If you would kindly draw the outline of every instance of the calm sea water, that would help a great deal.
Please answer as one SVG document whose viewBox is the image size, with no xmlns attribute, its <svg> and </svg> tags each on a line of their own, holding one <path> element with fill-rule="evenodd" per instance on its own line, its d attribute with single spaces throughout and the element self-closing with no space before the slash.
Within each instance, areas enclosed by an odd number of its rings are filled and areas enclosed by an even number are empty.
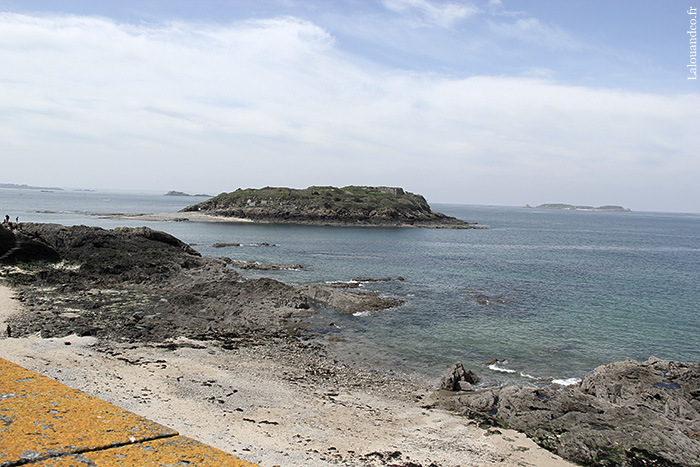
<svg viewBox="0 0 700 467">
<path fill-rule="evenodd" d="M 491 383 L 511 382 L 528 383 L 539 377 L 566 380 L 581 377 L 599 365 L 630 357 L 643 360 L 650 356 L 685 361 L 700 361 L 700 214 L 588 212 L 457 205 L 433 205 L 433 209 L 490 227 L 486 230 L 457 230 L 323 227 L 278 225 L 171 223 L 103 219 L 87 213 L 130 213 L 171 212 L 203 199 L 166 197 L 159 194 L 64 192 L 0 189 L 0 214 L 26 221 L 95 225 L 105 227 L 145 225 L 172 233 L 206 255 L 305 265 L 306 270 L 249 273 L 250 277 L 267 276 L 295 284 L 329 281 L 347 281 L 357 277 L 404 277 L 403 281 L 367 283 L 363 288 L 403 298 L 406 305 L 390 310 L 351 316 L 324 309 L 314 322 L 321 332 L 340 338 L 332 345 L 346 357 L 369 361 L 380 367 L 391 367 L 414 377 L 436 379 L 455 361 L 462 361 Z M 237 242 L 249 246 L 213 248 L 215 242 Z M 485 365 L 494 358 L 506 360 L 496 365 Z M 251 246 L 263 242 L 277 245 L 268 247 Z"/>
</svg>

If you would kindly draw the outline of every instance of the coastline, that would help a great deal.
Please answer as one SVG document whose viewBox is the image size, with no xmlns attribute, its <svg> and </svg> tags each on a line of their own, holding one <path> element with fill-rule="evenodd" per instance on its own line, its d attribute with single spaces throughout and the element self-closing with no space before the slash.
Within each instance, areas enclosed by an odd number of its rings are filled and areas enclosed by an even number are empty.
<svg viewBox="0 0 700 467">
<path fill-rule="evenodd" d="M 216 439 L 200 438 L 186 427 L 199 427 L 229 444 L 220 448 L 251 462 L 266 464 L 268 459 L 246 457 L 244 453 L 281 454 L 296 461 L 288 465 L 360 465 L 410 467 L 454 465 L 472 465 L 517 464 L 513 453 L 531 451 L 516 436 L 492 427 L 506 427 L 527 433 L 531 440 L 570 461 L 588 465 L 695 465 L 700 456 L 697 383 L 700 379 L 700 364 L 650 358 L 644 362 L 628 359 L 597 367 L 578 383 L 567 386 L 491 386 L 457 362 L 440 382 L 439 390 L 430 382 L 408 379 L 403 361 L 372 363 L 339 353 L 334 338 L 323 331 L 334 324 L 321 307 L 328 306 L 341 313 L 392 308 L 401 300 L 317 283 L 298 287 L 267 277 L 244 277 L 229 266 L 226 258 L 205 257 L 175 236 L 146 227 L 123 227 L 107 230 L 98 227 L 24 223 L 2 232 L 0 248 L 6 267 L 0 269 L 0 279 L 13 287 L 24 309 L 6 306 L 13 332 L 5 345 L 28 340 L 52 347 L 51 352 L 19 365 L 43 364 L 60 379 L 79 371 L 78 388 L 90 393 L 92 381 L 106 381 L 105 395 L 147 408 L 159 406 L 152 419 L 167 413 L 185 423 L 180 433 L 218 447 Z M 177 420 L 166 419 L 161 423 L 178 428 Z M 497 445 L 498 435 L 507 444 L 504 452 Z M 273 456 L 269 463 L 279 466 L 285 462 Z M 88 374 L 96 367 L 105 369 L 101 375 Z M 240 432 L 247 445 L 235 440 Z M 348 343 L 361 347 L 361 338 Z M 127 384 L 124 375 L 136 374 Z"/>
<path fill-rule="evenodd" d="M 170 346 L 119 344 L 95 338 L 73 336 L 45 339 L 36 336 L 0 339 L 0 349 L 4 358 L 175 429 L 185 435 L 214 446 L 246 460 L 268 466 L 316 465 L 438 465 L 442 467 L 471 465 L 538 466 L 569 466 L 574 465 L 538 446 L 524 435 L 512 430 L 479 428 L 475 422 L 443 410 L 422 408 L 420 403 L 429 392 L 395 376 L 381 375 L 366 368 L 356 368 L 327 356 L 325 352 L 267 339 L 254 345 L 225 350 L 209 342 L 175 339 Z M 5 319 L 23 310 L 9 287 L 0 280 L 0 324 L 4 337 Z"/>
<path fill-rule="evenodd" d="M 305 225 L 314 226 L 349 227 L 378 228 L 425 228 L 448 229 L 488 229 L 475 223 L 453 224 L 449 223 L 439 224 L 433 224 L 425 222 L 405 223 L 397 222 L 364 223 L 356 222 L 352 223 L 329 220 L 278 219 L 254 219 L 231 216 L 225 216 L 194 211 L 182 211 L 174 213 L 151 213 L 133 214 L 111 213 L 93 213 L 94 216 L 107 219 L 121 219 L 166 222 L 191 222 L 214 223 L 240 223 L 273 224 Z"/>
</svg>

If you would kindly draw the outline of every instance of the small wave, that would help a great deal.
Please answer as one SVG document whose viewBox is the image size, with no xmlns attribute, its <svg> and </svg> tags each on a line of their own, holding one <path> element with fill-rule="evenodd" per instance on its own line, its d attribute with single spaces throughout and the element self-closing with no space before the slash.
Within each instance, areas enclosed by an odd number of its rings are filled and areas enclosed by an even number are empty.
<svg viewBox="0 0 700 467">
<path fill-rule="evenodd" d="M 494 371 L 506 373 L 514 373 L 517 371 L 511 369 L 497 366 L 497 364 L 493 363 L 495 364 L 488 365 L 488 368 Z"/>
<path fill-rule="evenodd" d="M 567 386 L 579 383 L 582 380 L 579 378 L 575 378 L 571 377 L 573 378 L 561 379 L 556 379 L 552 380 L 552 384 L 557 384 L 561 386 Z"/>
<path fill-rule="evenodd" d="M 360 311 L 352 314 L 353 316 L 358 317 L 363 317 L 368 316 L 372 313 L 369 311 Z"/>
</svg>

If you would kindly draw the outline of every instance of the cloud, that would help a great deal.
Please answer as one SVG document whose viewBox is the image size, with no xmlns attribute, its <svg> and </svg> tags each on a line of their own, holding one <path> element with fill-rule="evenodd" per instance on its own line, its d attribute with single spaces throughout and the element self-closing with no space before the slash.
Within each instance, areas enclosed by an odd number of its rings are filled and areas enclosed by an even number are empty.
<svg viewBox="0 0 700 467">
<path fill-rule="evenodd" d="M 479 8 L 473 5 L 464 3 L 439 3 L 426 0 L 385 0 L 384 4 L 386 8 L 392 11 L 406 15 L 412 15 L 412 18 L 420 20 L 420 23 L 434 25 L 445 28 L 449 28 L 459 21 L 470 17 L 480 12 Z"/>
<path fill-rule="evenodd" d="M 221 25 L 191 23 L 121 24 L 104 18 L 0 14 L 0 150 L 4 176 L 17 183 L 175 189 L 204 192 L 232 190 L 240 186 L 335 184 L 369 184 L 402 185 L 438 201 L 511 204 L 566 200 L 585 204 L 621 204 L 632 195 L 652 201 L 657 193 L 685 189 L 684 199 L 700 199 L 696 181 L 700 175 L 695 126 L 700 114 L 697 96 L 648 94 L 567 85 L 541 78 L 480 76 L 465 78 L 390 69 L 343 53 L 330 33 L 316 24 L 289 16 Z M 588 193 L 588 199 L 572 199 L 575 193 Z"/>
<path fill-rule="evenodd" d="M 488 24 L 492 32 L 501 37 L 508 38 L 519 41 L 524 41 L 536 44 L 554 50 L 577 50 L 584 47 L 583 43 L 578 40 L 567 31 L 556 25 L 543 23 L 537 18 L 528 17 L 526 18 L 519 18 L 514 21 L 498 21 L 489 20 Z"/>
<path fill-rule="evenodd" d="M 488 0 L 484 9 L 490 14 L 498 16 L 519 16 L 525 13 L 521 11 L 508 10 L 503 4 L 502 0 Z"/>
</svg>

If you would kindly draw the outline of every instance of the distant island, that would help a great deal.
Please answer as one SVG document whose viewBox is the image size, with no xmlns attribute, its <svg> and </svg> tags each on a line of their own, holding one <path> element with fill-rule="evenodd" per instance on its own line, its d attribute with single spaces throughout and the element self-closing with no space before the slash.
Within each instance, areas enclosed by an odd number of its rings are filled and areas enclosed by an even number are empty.
<svg viewBox="0 0 700 467">
<path fill-rule="evenodd" d="M 167 192 L 164 196 L 179 197 L 206 197 L 210 199 L 211 195 L 203 194 L 196 194 L 192 195 L 185 192 L 171 190 L 171 191 Z"/>
<path fill-rule="evenodd" d="M 59 191 L 63 191 L 63 188 L 53 187 L 45 187 L 33 186 L 22 184 L 0 183 L 0 188 L 13 189 L 37 190 L 46 190 Z"/>
<path fill-rule="evenodd" d="M 329 186 L 313 186 L 305 189 L 296 189 L 281 187 L 267 187 L 259 189 L 239 189 L 233 192 L 221 194 L 206 201 L 184 208 L 181 213 L 196 212 L 208 215 L 255 222 L 318 225 L 407 227 L 445 228 L 462 229 L 485 228 L 438 212 L 433 212 L 424 197 L 403 190 L 397 187 L 388 187 L 348 186 L 340 188 Z"/>
<path fill-rule="evenodd" d="M 574 205 L 558 203 L 551 203 L 547 204 L 542 204 L 535 207 L 541 209 L 550 209 L 569 210 L 592 211 L 604 211 L 625 212 L 629 212 L 632 210 L 616 205 L 608 205 L 596 207 L 583 205 Z M 532 206 L 526 205 L 529 209 Z"/>
</svg>

